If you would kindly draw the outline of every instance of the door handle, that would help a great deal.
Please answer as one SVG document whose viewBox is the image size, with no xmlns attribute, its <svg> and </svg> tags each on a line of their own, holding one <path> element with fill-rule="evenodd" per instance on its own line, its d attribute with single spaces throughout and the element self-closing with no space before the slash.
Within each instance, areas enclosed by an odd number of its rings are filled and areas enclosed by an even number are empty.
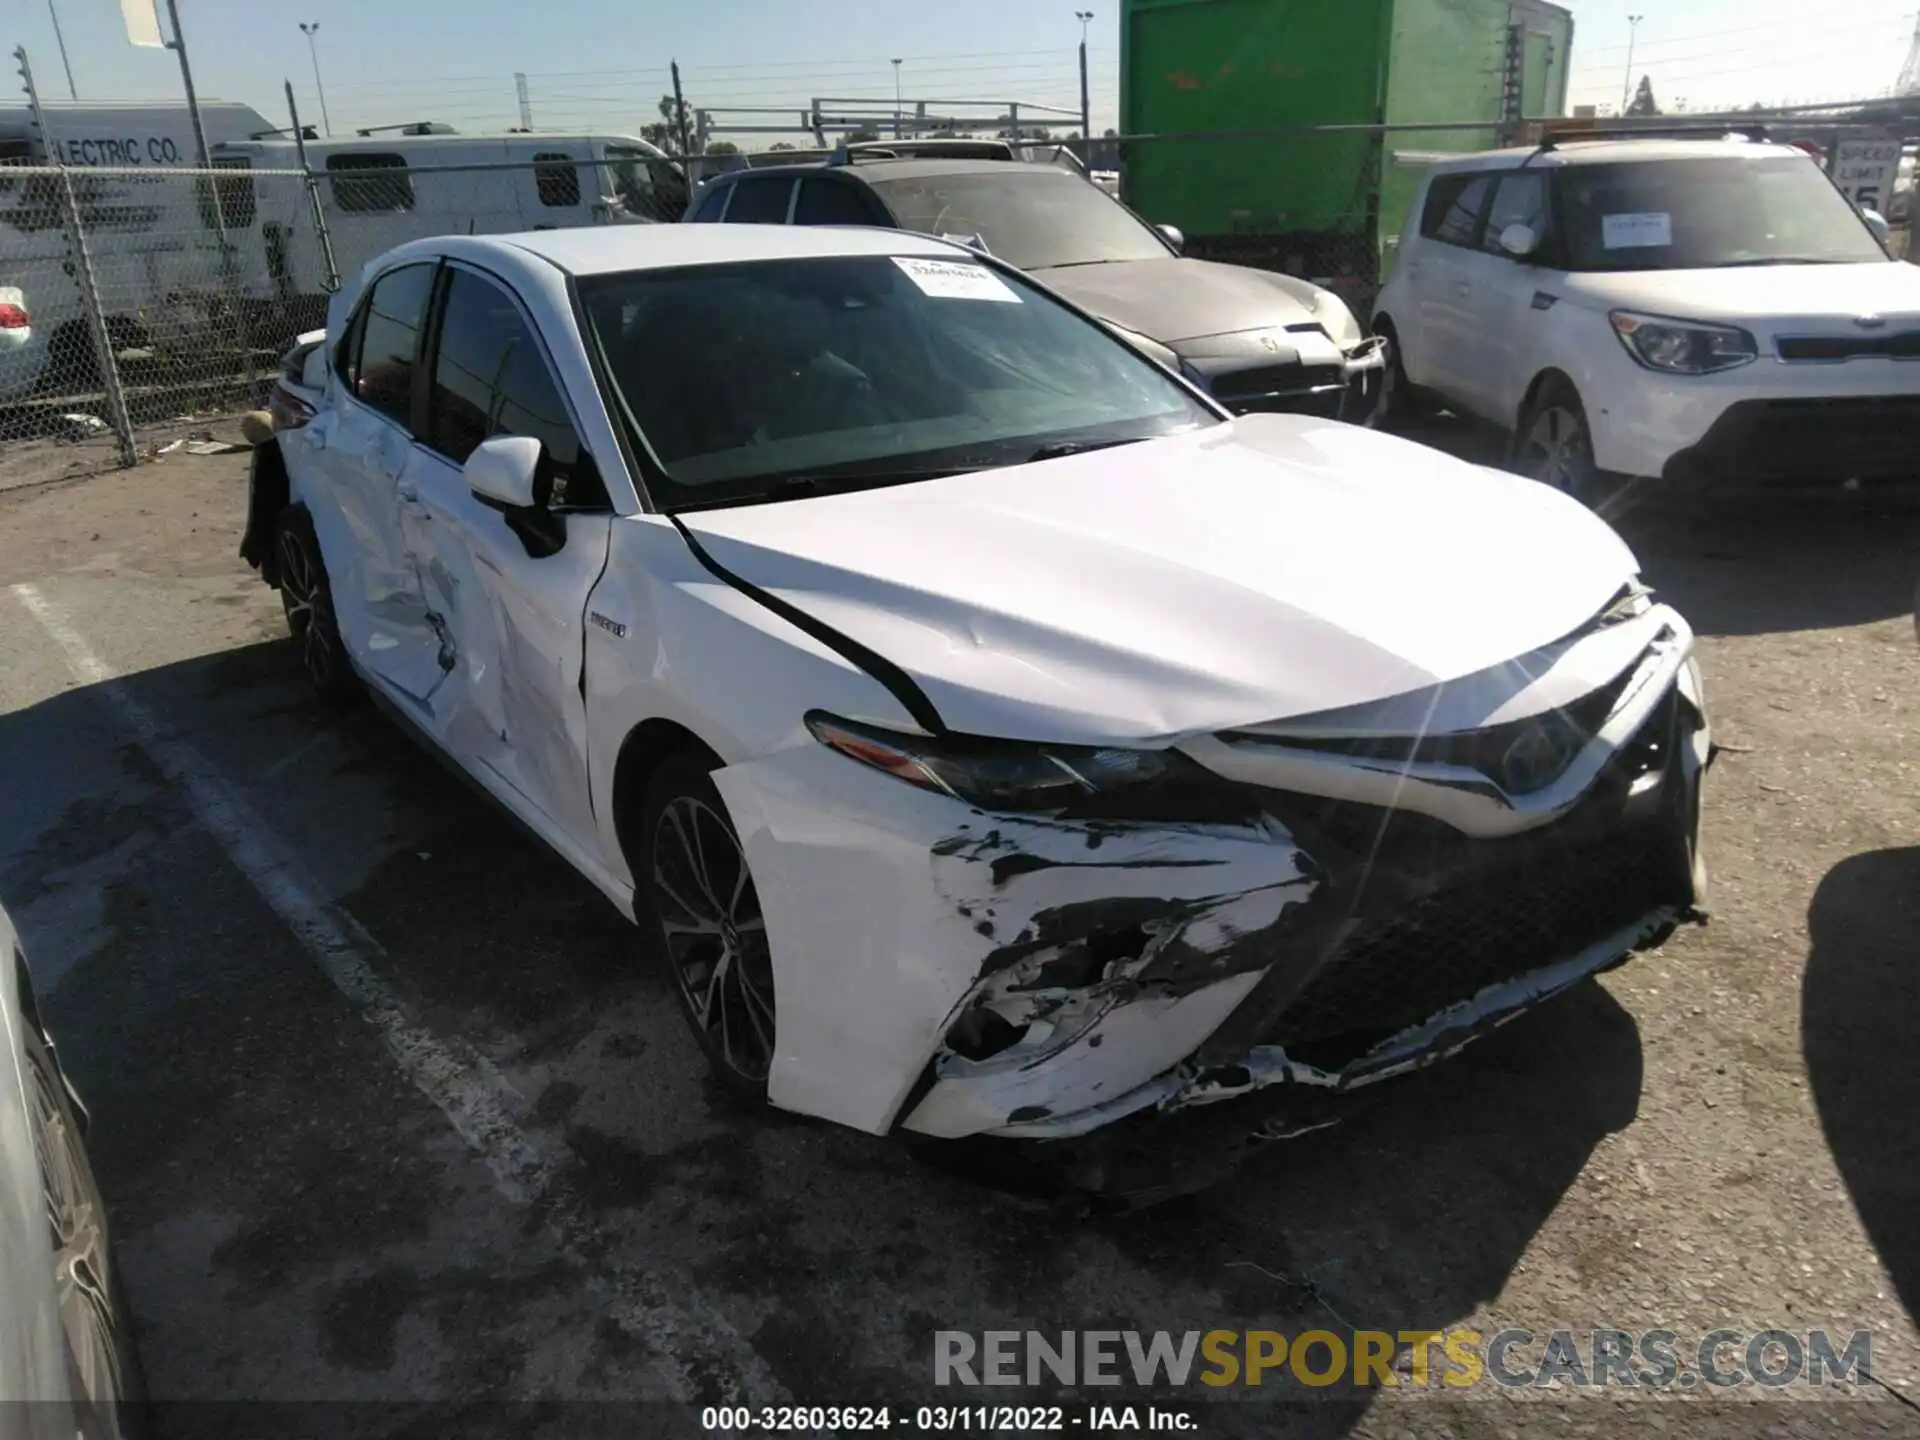
<svg viewBox="0 0 1920 1440">
<path fill-rule="evenodd" d="M 1453 284 L 1454 295 L 1463 297 L 1471 295 L 1472 287 L 1469 282 L 1456 280 Z"/>
<path fill-rule="evenodd" d="M 400 500 L 404 502 L 417 503 L 419 499 L 417 488 L 414 482 L 408 479 L 402 479 L 396 482 L 396 492 Z"/>
</svg>

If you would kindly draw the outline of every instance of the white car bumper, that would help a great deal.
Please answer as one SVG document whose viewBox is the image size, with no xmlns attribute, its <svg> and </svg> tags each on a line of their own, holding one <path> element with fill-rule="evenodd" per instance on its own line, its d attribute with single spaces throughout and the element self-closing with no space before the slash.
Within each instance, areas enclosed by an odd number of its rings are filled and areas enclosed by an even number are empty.
<svg viewBox="0 0 1920 1440">
<path fill-rule="evenodd" d="M 1384 847 L 1375 808 L 1270 794 L 1245 823 L 1188 824 L 994 815 L 909 785 L 815 745 L 715 772 L 749 858 L 772 946 L 778 1036 L 768 1090 L 774 1105 L 882 1134 L 897 1127 L 934 1138 L 1072 1139 L 1146 1111 L 1177 1112 L 1274 1086 L 1324 1094 L 1358 1089 L 1423 1066 L 1671 931 L 1704 897 L 1695 839 L 1709 737 L 1690 672 L 1665 678 L 1633 737 L 1595 737 L 1608 769 L 1583 783 L 1588 798 L 1526 839 L 1459 837 L 1442 864 Z"/>
<path fill-rule="evenodd" d="M 1664 376 L 1641 368 L 1623 353 L 1596 364 L 1585 393 L 1598 467 L 1605 471 L 1691 483 L 1768 486 L 1800 482 L 1920 479 L 1920 458 L 1910 438 L 1920 431 L 1920 363 L 1861 359 L 1839 364 L 1791 364 L 1768 358 L 1718 376 Z"/>
<path fill-rule="evenodd" d="M 1247 997 L 1270 962 L 1261 940 L 1315 890 L 1298 850 L 1275 823 L 1182 826 L 989 815 L 858 765 L 820 746 L 808 746 L 715 773 L 752 865 L 773 948 L 778 1043 L 769 1083 L 774 1104 L 881 1134 L 894 1126 L 945 1138 L 996 1131 L 1088 1110 L 1145 1084 L 1185 1059 Z M 987 1059 L 969 1060 L 950 1044 L 950 1031 L 973 1008 L 993 1010 L 1000 1035 L 1025 1025 L 1025 1038 Z M 1059 972 L 1083 969 L 1087 945 L 1111 949 L 1106 978 L 1094 984 L 1055 984 Z"/>
</svg>

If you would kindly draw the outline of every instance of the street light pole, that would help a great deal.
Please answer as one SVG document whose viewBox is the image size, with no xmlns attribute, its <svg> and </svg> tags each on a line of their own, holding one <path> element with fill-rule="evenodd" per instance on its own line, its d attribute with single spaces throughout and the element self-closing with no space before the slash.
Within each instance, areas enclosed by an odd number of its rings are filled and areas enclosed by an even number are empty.
<svg viewBox="0 0 1920 1440">
<path fill-rule="evenodd" d="M 1626 74 L 1623 86 L 1623 100 L 1621 110 L 1622 118 L 1626 115 L 1630 105 L 1633 82 L 1633 69 L 1635 45 L 1637 38 L 1637 27 L 1644 17 L 1636 14 L 1627 16 L 1630 29 L 1630 36 L 1627 54 Z"/>
<path fill-rule="evenodd" d="M 903 106 L 901 84 L 901 68 L 904 61 L 900 58 L 892 58 L 891 63 L 895 72 L 896 106 L 894 132 L 894 139 L 900 139 L 903 133 L 901 119 Z"/>
<path fill-rule="evenodd" d="M 317 46 L 316 37 L 320 22 L 299 22 L 299 27 L 309 43 L 310 55 L 323 121 L 324 133 L 330 137 L 331 133 L 330 122 L 317 57 Z"/>
<path fill-rule="evenodd" d="M 202 169 L 212 169 L 210 151 L 192 76 L 177 6 L 177 0 L 166 0 L 172 38 L 166 45 L 178 54 L 183 80 L 183 85 L 196 145 L 198 166 Z M 218 193 L 214 190 L 213 206 L 217 216 L 220 207 Z M 220 227 L 224 240 L 224 224 Z"/>
<path fill-rule="evenodd" d="M 69 58 L 58 16 L 55 0 L 48 0 L 49 11 L 56 39 L 61 55 L 71 98 L 77 100 L 77 90 L 75 86 Z"/>
<path fill-rule="evenodd" d="M 1082 35 L 1079 48 L 1080 94 L 1081 101 L 1082 139 L 1087 145 L 1086 153 L 1090 155 L 1091 129 L 1088 49 L 1088 26 L 1095 17 L 1092 11 L 1076 11 L 1075 15 L 1082 27 Z"/>
</svg>

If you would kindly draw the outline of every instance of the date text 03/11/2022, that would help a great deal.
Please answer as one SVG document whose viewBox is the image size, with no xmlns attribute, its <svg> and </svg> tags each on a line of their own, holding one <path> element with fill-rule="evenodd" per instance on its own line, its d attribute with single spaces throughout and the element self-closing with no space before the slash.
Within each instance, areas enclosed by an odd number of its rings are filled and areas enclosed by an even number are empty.
<svg viewBox="0 0 1920 1440">
<path fill-rule="evenodd" d="M 897 1409 L 887 1406 L 704 1407 L 701 1426 L 705 1431 L 751 1435 L 825 1431 L 837 1433 L 901 1431 L 924 1433 L 962 1433 L 1143 1431 L 1192 1433 L 1198 1430 L 1197 1418 L 1188 1411 L 1150 1406 L 1110 1405 L 1069 1408 L 1061 1406 L 939 1405 Z"/>
</svg>

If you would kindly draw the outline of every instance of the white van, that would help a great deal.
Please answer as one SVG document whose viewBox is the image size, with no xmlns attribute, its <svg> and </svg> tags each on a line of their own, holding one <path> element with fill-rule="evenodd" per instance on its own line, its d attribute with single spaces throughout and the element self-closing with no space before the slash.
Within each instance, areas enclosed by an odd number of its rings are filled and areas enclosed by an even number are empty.
<svg viewBox="0 0 1920 1440">
<path fill-rule="evenodd" d="M 20 292 L 15 308 L 28 318 L 16 327 L 33 338 L 0 369 L 0 402 L 36 389 L 44 393 L 88 391 L 98 384 L 81 288 L 68 249 L 64 202 L 54 176 L 8 174 L 13 167 L 68 165 L 116 347 L 128 350 L 147 346 L 177 298 L 204 288 L 221 273 L 222 262 L 209 194 L 172 172 L 198 165 L 198 149 L 188 111 L 181 103 L 48 102 L 44 135 L 26 105 L 0 105 L 0 284 Z M 270 130 L 269 122 L 250 106 L 209 100 L 200 106 L 210 148 Z"/>
<path fill-rule="evenodd" d="M 121 169 L 74 178 L 114 343 L 123 354 L 171 350 L 205 356 L 209 346 L 236 344 L 242 316 L 253 349 L 268 356 L 325 319 L 329 278 L 294 140 L 246 106 L 203 105 L 213 167 L 233 173 L 217 187 L 230 253 L 222 259 L 210 191 L 179 176 L 164 185 Z M 460 135 L 423 123 L 390 132 L 306 141 L 307 162 L 317 174 L 338 279 L 349 279 L 369 259 L 405 241 L 426 237 L 678 220 L 688 198 L 684 177 L 660 149 L 635 136 L 571 134 Z M 49 368 L 31 379 L 41 396 L 88 390 L 98 383 L 78 284 L 68 273 L 62 205 L 52 176 L 0 188 L 0 283 L 21 288 Z M 185 106 L 50 107 L 48 124 L 59 158 L 70 165 L 165 169 L 193 165 L 197 154 Z M 23 107 L 0 117 L 0 163 L 47 164 L 50 159 Z"/>
<path fill-rule="evenodd" d="M 688 190 L 682 174 L 655 145 L 631 136 L 572 134 L 465 135 L 404 132 L 305 142 L 307 163 L 322 178 L 319 189 L 338 275 L 343 281 L 385 250 L 414 239 L 447 234 L 476 235 L 609 224 L 677 221 L 685 208 Z M 253 207 L 270 298 L 319 305 L 302 313 L 303 323 L 325 312 L 325 269 L 309 201 L 302 187 L 277 185 Z M 216 165 L 270 170 L 298 168 L 299 157 L 292 139 L 232 142 L 215 147 Z"/>
</svg>

